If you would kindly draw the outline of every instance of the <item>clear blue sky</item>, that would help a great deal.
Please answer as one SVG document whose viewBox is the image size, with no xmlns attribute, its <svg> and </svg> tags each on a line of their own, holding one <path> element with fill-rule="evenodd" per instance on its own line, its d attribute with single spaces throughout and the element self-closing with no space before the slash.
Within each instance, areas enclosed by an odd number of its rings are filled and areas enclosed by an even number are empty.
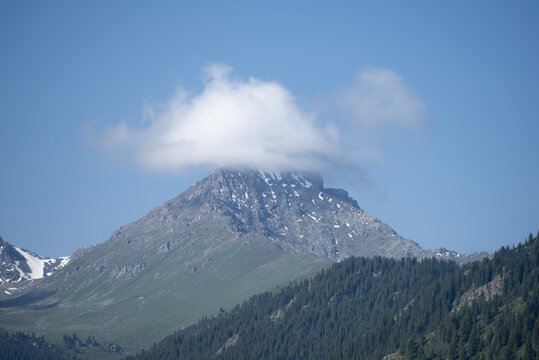
<svg viewBox="0 0 539 360">
<path fill-rule="evenodd" d="M 179 85 L 195 93 L 203 90 L 202 69 L 209 64 L 222 63 L 233 68 L 235 76 L 246 81 L 249 77 L 276 82 L 287 88 L 304 108 L 315 109 L 321 97 L 327 99 L 351 85 L 361 69 L 372 67 L 389 69 L 400 76 L 424 104 L 428 120 L 418 131 L 398 131 L 376 141 L 383 161 L 357 159 L 357 163 L 365 172 L 369 182 L 358 182 L 338 174 L 325 181 L 329 185 L 346 187 L 364 210 L 392 226 L 398 232 L 428 249 L 443 246 L 463 252 L 488 251 L 523 240 L 527 234 L 539 230 L 539 7 L 538 1 L 501 2 L 497 1 L 406 2 L 398 1 L 347 2 L 256 2 L 24 1 L 0 2 L 0 235 L 11 243 L 48 256 L 66 255 L 81 247 L 105 241 L 116 228 L 137 219 L 210 172 L 207 167 L 176 174 L 148 173 L 123 162 L 110 162 L 87 141 L 85 128 L 104 129 L 124 122 L 135 128 L 142 120 L 144 103 L 165 102 Z M 331 119 L 339 126 L 340 118 Z"/>
</svg>

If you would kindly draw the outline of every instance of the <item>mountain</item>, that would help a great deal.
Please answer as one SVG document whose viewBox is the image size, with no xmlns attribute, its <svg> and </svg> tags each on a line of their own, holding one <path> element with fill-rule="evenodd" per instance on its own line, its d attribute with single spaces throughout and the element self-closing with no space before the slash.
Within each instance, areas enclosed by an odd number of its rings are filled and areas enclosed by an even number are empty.
<svg viewBox="0 0 539 360">
<path fill-rule="evenodd" d="M 504 247 L 490 259 L 459 266 L 455 263 L 430 259 L 419 261 L 415 259 L 363 258 L 351 257 L 316 275 L 274 292 L 266 292 L 231 310 L 178 331 L 151 348 L 126 360 L 193 359 L 367 359 L 402 360 L 409 359 L 538 359 L 539 352 L 539 238 L 530 236 L 526 242 L 510 249 Z"/>
<path fill-rule="evenodd" d="M 393 229 L 361 210 L 357 202 L 348 196 L 347 192 L 341 189 L 324 188 L 322 179 L 315 174 L 299 175 L 291 172 L 282 174 L 273 174 L 256 171 L 238 171 L 218 170 L 208 179 L 187 193 L 193 196 L 204 192 L 204 198 L 213 203 L 231 219 L 234 230 L 247 233 L 254 232 L 261 234 L 269 239 L 280 248 L 289 253 L 311 253 L 319 257 L 337 261 L 352 255 L 380 255 L 392 257 L 415 256 L 421 255 L 422 250 L 417 244 L 398 235 Z"/>
<path fill-rule="evenodd" d="M 5 241 L 0 236 L 0 294 L 4 294 L 9 296 L 14 294 L 29 286 L 28 281 L 36 280 L 45 277 L 51 276 L 57 271 L 65 266 L 69 261 L 70 257 L 61 257 L 56 259 L 43 257 L 34 253 L 14 246 Z"/>
<path fill-rule="evenodd" d="M 51 277 L 45 277 L 23 294 L 0 302 L 0 321 L 7 329 L 42 332 L 58 343 L 65 333 L 77 332 L 82 337 L 95 336 L 100 343 L 115 342 L 129 352 L 146 347 L 179 327 L 188 325 L 207 315 L 215 314 L 224 308 L 230 308 L 253 295 L 309 274 L 350 256 L 431 257 L 447 258 L 456 255 L 448 251 L 423 250 L 413 241 L 403 238 L 387 225 L 369 215 L 343 190 L 324 187 L 321 178 L 315 174 L 298 174 L 291 172 L 279 174 L 248 170 L 219 169 L 178 196 L 159 206 L 135 222 L 119 227 L 106 242 L 75 252 L 66 266 Z M 458 259 L 470 259 L 464 255 Z"/>
<path fill-rule="evenodd" d="M 207 204 L 215 204 L 209 211 L 220 211 L 229 218 L 235 231 L 246 233 L 256 232 L 266 237 L 280 248 L 290 253 L 311 253 L 319 257 L 338 261 L 351 256 L 370 256 L 379 255 L 389 257 L 426 257 L 435 256 L 441 258 L 461 259 L 464 261 L 486 256 L 486 253 L 467 255 L 444 249 L 423 250 L 418 244 L 399 235 L 390 227 L 361 209 L 357 201 L 351 198 L 345 190 L 324 187 L 322 178 L 316 174 L 298 174 L 290 172 L 280 174 L 249 170 L 239 171 L 219 169 L 211 176 L 185 192 L 184 197 L 179 197 L 177 202 L 164 204 L 167 209 L 176 209 L 180 203 L 199 200 Z"/>
</svg>

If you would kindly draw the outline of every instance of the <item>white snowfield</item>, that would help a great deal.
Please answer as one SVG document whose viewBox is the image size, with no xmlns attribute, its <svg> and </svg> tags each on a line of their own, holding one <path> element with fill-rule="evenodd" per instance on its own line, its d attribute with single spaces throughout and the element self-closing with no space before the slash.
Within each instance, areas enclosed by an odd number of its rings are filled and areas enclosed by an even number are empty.
<svg viewBox="0 0 539 360">
<path fill-rule="evenodd" d="M 55 264 L 57 261 L 57 259 L 44 259 L 33 255 L 28 252 L 17 247 L 13 247 L 25 258 L 30 269 L 30 273 L 23 272 L 17 265 L 16 267 L 20 274 L 22 278 L 30 280 L 40 279 L 44 277 L 44 269 L 46 265 Z M 63 267 L 69 262 L 70 258 L 69 256 L 59 257 L 60 263 L 54 267 L 58 269 Z M 50 276 L 53 273 L 49 272 L 46 276 Z"/>
<path fill-rule="evenodd" d="M 25 273 L 18 269 L 22 277 L 30 279 L 38 279 L 43 278 L 43 269 L 45 264 L 45 260 L 38 258 L 19 248 L 15 247 L 16 250 L 25 258 L 27 263 L 30 268 L 30 273 Z"/>
</svg>

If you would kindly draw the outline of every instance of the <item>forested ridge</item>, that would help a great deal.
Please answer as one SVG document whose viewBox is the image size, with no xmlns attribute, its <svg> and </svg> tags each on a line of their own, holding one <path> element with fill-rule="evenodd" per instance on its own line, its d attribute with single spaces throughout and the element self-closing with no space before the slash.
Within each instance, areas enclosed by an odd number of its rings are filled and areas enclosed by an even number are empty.
<svg viewBox="0 0 539 360">
<path fill-rule="evenodd" d="M 54 360 L 74 360 L 77 358 L 54 345 L 47 343 L 42 336 L 37 336 L 33 334 L 27 334 L 22 332 L 10 333 L 0 329 L 0 359 L 13 360 L 39 360 L 43 359 Z"/>
<path fill-rule="evenodd" d="M 530 235 L 525 243 L 512 248 L 503 247 L 491 258 L 462 266 L 452 262 L 433 259 L 418 260 L 409 258 L 398 260 L 378 257 L 370 258 L 349 258 L 314 276 L 274 292 L 267 292 L 253 297 L 247 302 L 213 318 L 207 318 L 166 338 L 151 348 L 129 359 L 335 359 L 539 359 L 539 326 L 537 320 L 539 309 L 539 240 Z"/>
</svg>

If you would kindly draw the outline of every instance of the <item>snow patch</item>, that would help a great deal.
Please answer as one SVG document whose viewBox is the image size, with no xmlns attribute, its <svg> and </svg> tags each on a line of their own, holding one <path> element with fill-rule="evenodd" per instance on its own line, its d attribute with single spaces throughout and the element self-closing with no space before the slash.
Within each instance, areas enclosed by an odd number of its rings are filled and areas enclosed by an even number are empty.
<svg viewBox="0 0 539 360">
<path fill-rule="evenodd" d="M 45 262 L 47 261 L 34 256 L 27 252 L 17 247 L 14 248 L 26 259 L 27 264 L 31 270 L 28 274 L 29 279 L 38 279 L 43 278 L 43 269 Z M 22 277 L 24 273 L 19 269 L 18 269 Z"/>
<path fill-rule="evenodd" d="M 335 225 L 332 227 L 336 228 L 340 228 L 340 225 Z"/>
<path fill-rule="evenodd" d="M 290 175 L 300 184 L 307 188 L 310 188 L 312 185 L 312 183 L 311 183 L 302 176 L 298 176 L 297 174 L 293 173 Z"/>
<path fill-rule="evenodd" d="M 319 220 L 315 217 L 310 214 L 307 214 L 308 216 L 316 222 L 318 223 Z"/>
<path fill-rule="evenodd" d="M 30 273 L 26 273 L 21 269 L 19 267 L 19 261 L 16 261 L 14 265 L 17 271 L 18 271 L 22 278 L 30 280 L 40 279 L 44 277 L 44 269 L 45 265 L 56 264 L 58 259 L 44 259 L 40 257 L 35 256 L 28 252 L 17 247 L 13 247 L 25 258 L 27 264 L 30 269 Z M 60 263 L 54 269 L 59 269 L 65 266 L 70 260 L 70 256 L 59 257 Z M 54 273 L 48 272 L 45 276 L 50 276 Z"/>
<path fill-rule="evenodd" d="M 318 197 L 320 200 L 324 200 L 324 198 L 322 196 L 322 192 L 319 192 Z"/>
<path fill-rule="evenodd" d="M 261 171 L 259 171 L 260 174 L 265 183 L 269 186 L 272 186 L 272 184 L 270 184 L 269 180 L 265 173 Z"/>
</svg>

